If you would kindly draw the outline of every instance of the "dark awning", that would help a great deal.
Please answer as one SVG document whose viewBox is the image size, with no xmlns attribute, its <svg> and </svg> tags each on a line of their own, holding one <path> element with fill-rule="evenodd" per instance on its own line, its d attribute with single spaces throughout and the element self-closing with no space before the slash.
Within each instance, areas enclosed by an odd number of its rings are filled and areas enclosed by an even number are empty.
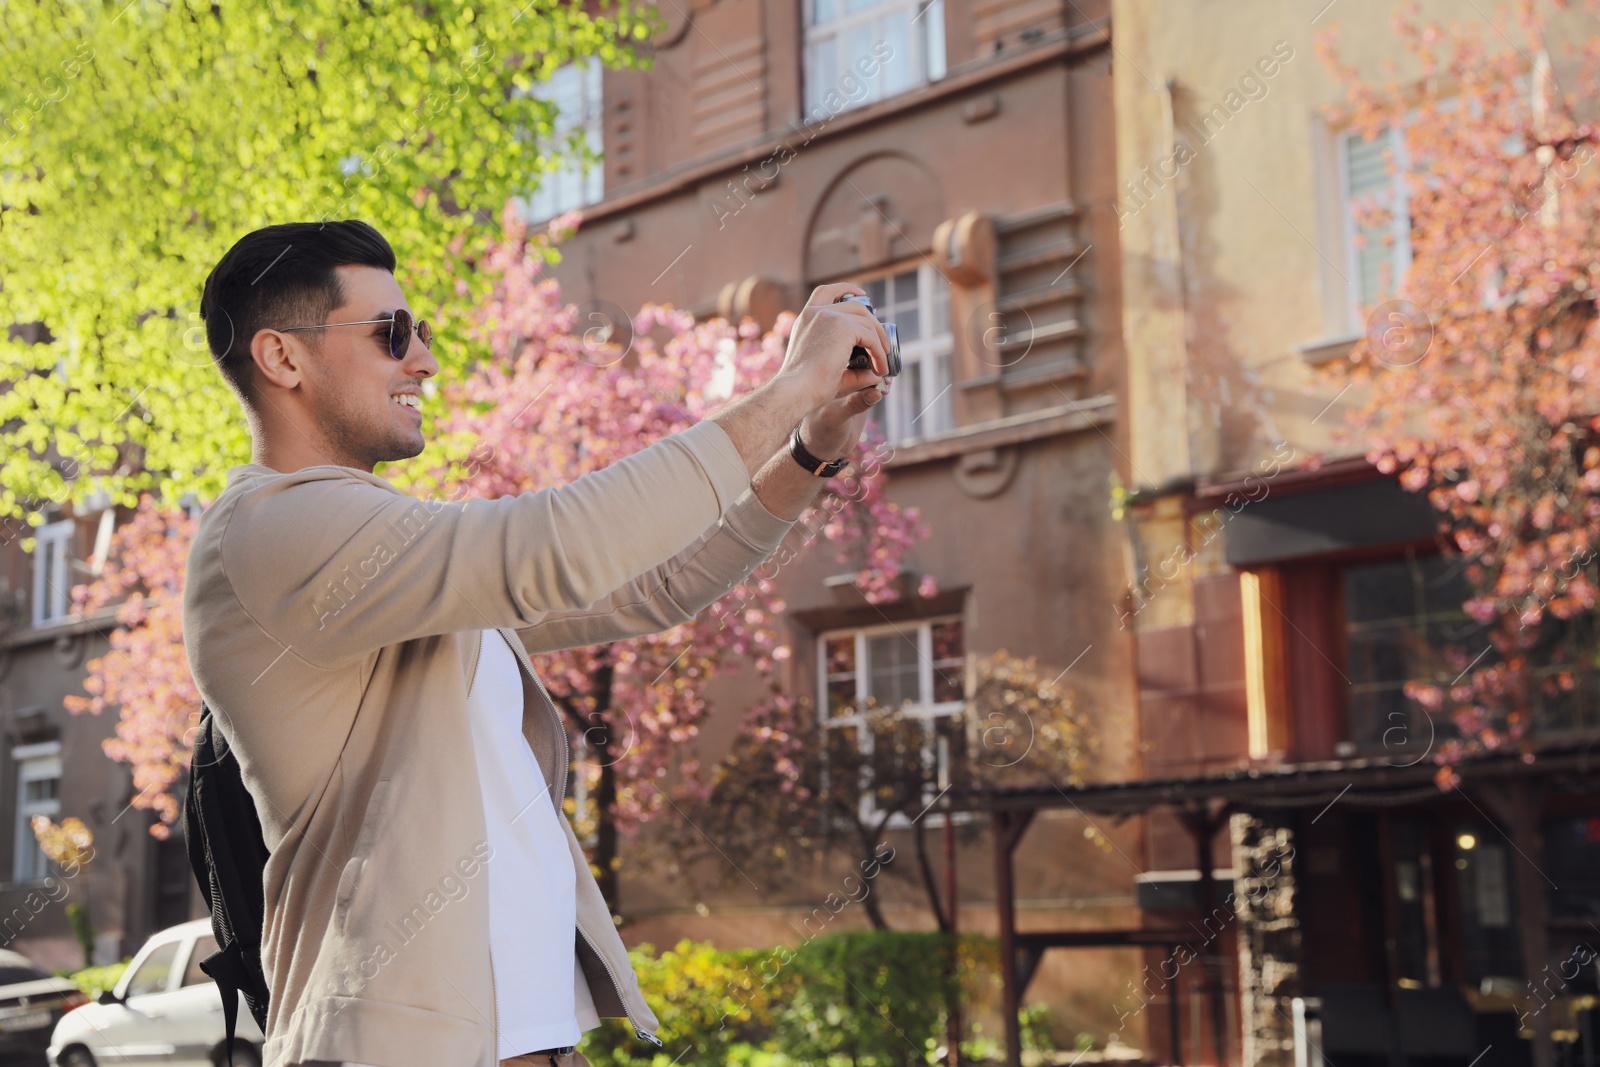
<svg viewBox="0 0 1600 1067">
<path fill-rule="evenodd" d="M 1438 767 L 1429 759 L 1407 767 L 1376 759 L 1354 759 L 1258 768 L 1245 767 L 1209 775 L 1073 785 L 1045 785 L 954 795 L 949 800 L 956 811 L 1029 811 L 1051 808 L 1072 808 L 1093 814 L 1132 815 L 1163 807 L 1192 808 L 1219 801 L 1241 809 L 1321 807 L 1339 798 L 1351 804 L 1388 806 L 1450 799 L 1433 781 Z M 1536 775 L 1558 790 L 1576 792 L 1600 789 L 1600 738 L 1589 737 L 1544 743 L 1530 763 L 1518 753 L 1476 757 L 1453 765 L 1465 788 L 1486 781 Z"/>
<path fill-rule="evenodd" d="M 1361 546 L 1402 543 L 1431 538 L 1436 534 L 1439 517 L 1422 493 L 1407 492 L 1389 477 L 1291 493 L 1271 493 L 1239 508 L 1224 525 L 1224 556 L 1229 565 L 1243 567 L 1328 553 Z"/>
</svg>

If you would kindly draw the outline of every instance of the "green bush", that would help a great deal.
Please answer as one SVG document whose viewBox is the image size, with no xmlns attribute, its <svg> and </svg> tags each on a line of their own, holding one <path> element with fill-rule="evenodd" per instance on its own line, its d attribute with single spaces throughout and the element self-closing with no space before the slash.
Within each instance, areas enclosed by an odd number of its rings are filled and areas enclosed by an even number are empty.
<svg viewBox="0 0 1600 1067">
<path fill-rule="evenodd" d="M 767 1062 L 750 1058 L 773 1028 L 772 1004 L 782 970 L 782 954 L 769 950 L 719 950 L 709 944 L 685 940 L 659 955 L 649 943 L 629 951 L 642 989 L 660 1024 L 657 1034 L 671 1054 L 636 1040 L 627 1024 L 609 1020 L 586 1041 L 582 1051 L 595 1067 L 667 1067 L 687 1045 L 698 1049 L 694 1058 L 753 1067 L 769 1067 Z"/>
<path fill-rule="evenodd" d="M 950 938 L 933 932 L 853 931 L 819 936 L 794 948 L 718 950 L 708 944 L 683 941 L 662 954 L 645 944 L 630 952 L 644 993 L 660 1021 L 661 1050 L 636 1040 L 627 1025 L 609 1021 L 585 1041 L 582 1051 L 595 1067 L 668 1067 L 674 1062 L 714 1062 L 739 1067 L 790 1067 L 798 1063 L 838 1063 L 861 1067 L 919 1067 L 930 1062 L 945 1036 Z M 965 934 L 958 944 L 958 969 L 965 1003 L 993 980 L 999 955 L 992 939 Z"/>
<path fill-rule="evenodd" d="M 1054 1016 L 1048 1006 L 1042 1003 L 1025 1004 L 1019 1013 L 1020 1035 L 1023 1051 L 1057 1051 L 1057 1046 L 1052 1036 L 1050 1027 L 1054 1020 Z M 1076 1050 L 1081 1052 L 1084 1048 L 1080 1039 L 1086 1035 L 1079 1034 Z"/>
<path fill-rule="evenodd" d="M 98 997 L 101 992 L 113 988 L 122 975 L 130 960 L 125 960 L 117 963 L 85 968 L 65 976 L 92 999 Z"/>
<path fill-rule="evenodd" d="M 818 938 L 804 945 L 791 962 L 795 979 L 793 993 L 778 1007 L 774 1037 L 777 1049 L 800 1060 L 825 1062 L 837 1054 L 858 1067 L 905 1067 L 926 1063 L 943 1038 L 946 1007 L 953 987 L 948 964 L 951 939 L 941 934 L 870 931 L 849 931 Z"/>
</svg>

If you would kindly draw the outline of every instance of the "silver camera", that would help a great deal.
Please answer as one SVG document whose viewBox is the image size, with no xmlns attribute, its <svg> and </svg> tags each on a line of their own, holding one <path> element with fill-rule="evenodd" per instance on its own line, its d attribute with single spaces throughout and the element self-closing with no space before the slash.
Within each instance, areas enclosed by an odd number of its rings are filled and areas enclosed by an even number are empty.
<svg viewBox="0 0 1600 1067">
<path fill-rule="evenodd" d="M 879 320 L 885 328 L 889 343 L 886 350 L 887 377 L 895 377 L 901 373 L 902 367 L 896 324 Z M 849 369 L 872 369 L 872 363 L 868 349 L 858 345 L 852 349 L 851 355 L 848 365 Z M 869 298 L 863 295 L 846 294 L 838 298 L 837 303 L 848 300 L 861 303 L 876 317 L 875 310 Z"/>
</svg>

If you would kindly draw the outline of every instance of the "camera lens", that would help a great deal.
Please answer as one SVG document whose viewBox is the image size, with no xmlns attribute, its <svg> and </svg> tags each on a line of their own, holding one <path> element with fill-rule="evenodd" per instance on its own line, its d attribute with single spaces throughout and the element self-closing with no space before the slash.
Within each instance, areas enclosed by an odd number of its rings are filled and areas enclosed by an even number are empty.
<svg viewBox="0 0 1600 1067">
<path fill-rule="evenodd" d="M 886 352 L 887 360 L 887 376 L 892 377 L 897 376 L 901 373 L 902 367 L 897 329 L 895 323 L 884 323 L 885 330 L 888 336 L 889 342 Z"/>
</svg>

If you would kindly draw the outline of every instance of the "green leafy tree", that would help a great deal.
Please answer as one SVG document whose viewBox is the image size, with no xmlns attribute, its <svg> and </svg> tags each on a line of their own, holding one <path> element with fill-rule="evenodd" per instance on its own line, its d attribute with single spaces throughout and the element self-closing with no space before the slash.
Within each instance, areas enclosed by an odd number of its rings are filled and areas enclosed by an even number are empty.
<svg viewBox="0 0 1600 1067">
<path fill-rule="evenodd" d="M 424 4 L 291 0 L 242 5 L 118 0 L 109 4 L 45 0 L 0 6 L 0 263 L 0 378 L 0 518 L 105 490 L 130 507 L 144 489 L 170 504 L 189 492 L 208 500 L 220 491 L 227 466 L 247 459 L 247 434 L 237 406 L 211 362 L 197 308 L 205 275 L 234 241 L 253 228 L 289 220 L 361 218 L 380 228 L 395 246 L 408 296 L 441 333 L 437 356 L 449 371 L 482 354 L 453 330 L 490 287 L 471 267 L 499 232 L 500 209 L 578 149 L 554 142 L 554 107 L 526 93 L 563 63 L 593 57 L 611 65 L 635 65 L 656 15 L 625 0 L 599 8 L 548 0 L 502 5 L 436 0 Z"/>
</svg>

